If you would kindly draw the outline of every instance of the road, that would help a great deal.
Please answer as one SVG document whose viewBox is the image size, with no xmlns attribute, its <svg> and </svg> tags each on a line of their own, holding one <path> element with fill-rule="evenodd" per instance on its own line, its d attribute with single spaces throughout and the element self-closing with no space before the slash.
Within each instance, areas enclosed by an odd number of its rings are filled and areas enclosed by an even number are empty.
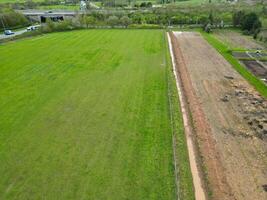
<svg viewBox="0 0 267 200">
<path fill-rule="evenodd" d="M 22 34 L 27 31 L 26 28 L 25 29 L 14 32 L 16 33 L 12 35 L 4 35 L 3 32 L 0 36 L 0 41 L 2 39 L 11 38 L 9 37 L 14 37 L 14 36 Z"/>
<path fill-rule="evenodd" d="M 72 15 L 70 16 L 75 15 L 80 12 L 75 11 L 65 10 L 52 10 L 52 11 L 50 14 L 49 11 L 43 10 L 16 10 L 16 11 L 21 13 L 27 16 L 46 16 L 63 15 L 65 16 Z"/>
</svg>

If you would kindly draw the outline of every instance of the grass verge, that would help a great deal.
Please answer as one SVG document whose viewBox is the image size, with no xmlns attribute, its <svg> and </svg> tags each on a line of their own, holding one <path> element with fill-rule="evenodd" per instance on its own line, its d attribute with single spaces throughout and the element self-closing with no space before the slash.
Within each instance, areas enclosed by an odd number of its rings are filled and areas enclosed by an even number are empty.
<svg viewBox="0 0 267 200">
<path fill-rule="evenodd" d="M 185 134 L 184 129 L 182 116 L 179 99 L 176 86 L 176 81 L 174 75 L 172 71 L 172 65 L 170 57 L 170 53 L 168 50 L 166 53 L 167 71 L 168 93 L 170 109 L 169 110 L 169 115 L 170 113 L 172 131 L 175 136 L 176 141 L 175 147 L 177 158 L 177 168 L 179 180 L 178 187 L 178 191 L 179 199 L 188 200 L 194 200 L 194 193 L 192 176 L 189 161 L 188 152 Z M 165 42 L 168 47 L 166 35 L 165 34 Z"/>
<path fill-rule="evenodd" d="M 265 84 L 251 73 L 244 67 L 240 64 L 238 60 L 233 57 L 229 51 L 228 47 L 224 44 L 218 40 L 211 34 L 206 33 L 202 31 L 200 31 L 200 32 L 204 38 L 208 41 L 208 43 L 212 46 L 234 67 L 234 69 L 237 71 L 257 90 L 260 94 L 266 98 L 267 98 L 267 88 Z"/>
</svg>

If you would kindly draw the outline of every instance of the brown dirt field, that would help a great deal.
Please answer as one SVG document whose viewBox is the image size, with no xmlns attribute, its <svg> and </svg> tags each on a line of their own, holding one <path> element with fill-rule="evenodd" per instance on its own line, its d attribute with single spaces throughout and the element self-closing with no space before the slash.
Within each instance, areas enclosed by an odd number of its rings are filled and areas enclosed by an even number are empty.
<svg viewBox="0 0 267 200">
<path fill-rule="evenodd" d="M 222 200 L 229 200 L 233 199 L 242 200 L 260 200 L 267 199 L 267 194 L 263 186 L 267 184 L 267 101 L 260 96 L 232 67 L 228 62 L 197 33 L 184 32 L 183 34 L 175 33 L 176 37 L 172 37 L 173 49 L 176 57 L 177 69 L 181 79 L 184 92 L 187 98 L 189 108 L 191 112 L 195 131 L 200 153 L 203 158 L 203 162 L 207 170 L 207 176 L 212 194 L 211 199 Z"/>
<path fill-rule="evenodd" d="M 222 30 L 216 31 L 215 29 L 214 34 L 214 35 L 221 41 L 226 44 L 231 48 L 235 48 L 254 49 L 264 49 L 264 47 L 253 40 L 254 39 L 249 37 L 251 36 L 246 36 L 234 31 L 228 30 Z"/>
<path fill-rule="evenodd" d="M 263 78 L 267 80 L 267 69 L 265 68 L 260 64 L 256 61 L 251 61 L 247 60 L 249 61 L 244 60 L 244 61 L 241 62 L 246 66 L 246 68 L 250 71 L 256 76 L 260 78 Z"/>
</svg>

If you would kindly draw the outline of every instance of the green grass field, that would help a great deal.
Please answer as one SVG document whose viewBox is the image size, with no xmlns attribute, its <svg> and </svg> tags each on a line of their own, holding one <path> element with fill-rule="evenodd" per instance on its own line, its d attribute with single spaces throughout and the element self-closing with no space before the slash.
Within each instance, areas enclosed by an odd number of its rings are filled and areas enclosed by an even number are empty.
<svg viewBox="0 0 267 200">
<path fill-rule="evenodd" d="M 1 63 L 0 72 L 0 141 L 0 175 L 0 199 L 112 199 L 175 199 L 175 186 L 173 166 L 171 127 L 168 108 L 167 81 L 166 43 L 164 37 L 164 31 L 156 30 L 91 30 L 49 34 L 44 36 L 7 43 L 0 46 Z"/>
<path fill-rule="evenodd" d="M 37 8 L 41 10 L 54 10 L 52 9 L 57 10 L 80 10 L 80 6 L 78 5 L 51 5 L 47 6 L 38 6 Z"/>
</svg>

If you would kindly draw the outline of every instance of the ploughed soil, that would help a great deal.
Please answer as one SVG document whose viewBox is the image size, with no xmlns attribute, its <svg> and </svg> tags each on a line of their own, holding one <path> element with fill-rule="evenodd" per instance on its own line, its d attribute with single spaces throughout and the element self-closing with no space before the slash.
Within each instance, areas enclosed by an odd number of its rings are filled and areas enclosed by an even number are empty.
<svg viewBox="0 0 267 200">
<path fill-rule="evenodd" d="M 202 162 L 206 169 L 202 175 L 207 178 L 208 185 L 206 185 L 207 192 L 212 192 L 211 199 L 220 200 L 229 200 L 233 199 L 244 200 L 263 200 L 267 199 L 267 193 L 265 189 L 267 182 L 267 100 L 260 96 L 232 67 L 225 59 L 202 38 L 200 34 L 187 32 L 176 32 L 172 35 L 173 51 L 174 51 L 177 65 L 177 70 L 180 76 L 182 85 L 192 117 L 195 133 L 195 137 L 199 148 L 199 152 Z"/>
<path fill-rule="evenodd" d="M 256 76 L 262 79 L 265 79 L 265 83 L 267 83 L 267 69 L 257 62 L 258 61 L 243 60 L 242 62 L 246 67 L 249 71 L 250 71 Z"/>
</svg>

